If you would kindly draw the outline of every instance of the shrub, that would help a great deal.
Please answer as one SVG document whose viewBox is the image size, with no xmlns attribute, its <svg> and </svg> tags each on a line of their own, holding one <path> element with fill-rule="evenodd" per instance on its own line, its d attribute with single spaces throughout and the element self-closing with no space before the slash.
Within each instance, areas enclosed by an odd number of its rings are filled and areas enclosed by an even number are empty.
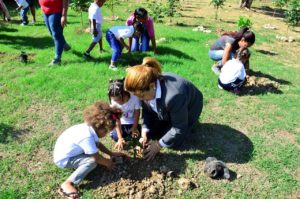
<svg viewBox="0 0 300 199">
<path fill-rule="evenodd" d="M 237 26 L 239 30 L 240 29 L 243 27 L 247 27 L 251 28 L 251 27 L 253 24 L 250 19 L 246 18 L 247 17 L 240 16 L 237 22 Z"/>
</svg>

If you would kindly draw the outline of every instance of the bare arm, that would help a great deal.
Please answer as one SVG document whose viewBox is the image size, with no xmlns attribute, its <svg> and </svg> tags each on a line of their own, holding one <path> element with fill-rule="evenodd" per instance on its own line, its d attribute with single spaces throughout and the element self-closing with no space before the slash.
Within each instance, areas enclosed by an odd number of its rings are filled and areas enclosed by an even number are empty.
<svg viewBox="0 0 300 199">
<path fill-rule="evenodd" d="M 129 37 L 128 41 L 128 45 L 129 47 L 128 52 L 131 52 L 132 41 L 132 37 Z"/>
<path fill-rule="evenodd" d="M 232 45 L 228 43 L 226 43 L 223 54 L 222 59 L 222 65 L 224 65 L 230 58 L 230 54 L 232 51 Z"/>
<path fill-rule="evenodd" d="M 63 0 L 63 6 L 62 13 L 61 22 L 61 26 L 64 27 L 67 23 L 67 13 L 69 4 L 69 0 Z"/>
<path fill-rule="evenodd" d="M 122 46 L 129 50 L 129 46 L 125 43 L 123 38 L 120 38 L 119 41 L 121 42 Z"/>
<path fill-rule="evenodd" d="M 135 111 L 134 109 L 134 121 L 133 128 L 137 129 L 138 127 L 140 115 L 140 109 L 136 109 Z"/>
<path fill-rule="evenodd" d="M 114 155 L 113 154 L 111 151 L 106 148 L 103 144 L 99 142 L 97 145 L 98 149 L 102 152 L 109 155 L 110 156 Z"/>
<path fill-rule="evenodd" d="M 106 167 L 110 170 L 114 169 L 115 167 L 115 166 L 112 160 L 111 159 L 107 159 L 102 156 L 98 153 L 94 154 L 93 153 L 92 157 L 96 162 L 97 164 L 102 165 Z"/>
<path fill-rule="evenodd" d="M 92 20 L 93 30 L 93 35 L 96 36 L 97 36 L 98 32 L 96 28 L 96 20 L 94 19 Z"/>
<path fill-rule="evenodd" d="M 154 53 L 157 53 L 156 42 L 155 36 L 150 38 L 152 45 Z"/>
</svg>

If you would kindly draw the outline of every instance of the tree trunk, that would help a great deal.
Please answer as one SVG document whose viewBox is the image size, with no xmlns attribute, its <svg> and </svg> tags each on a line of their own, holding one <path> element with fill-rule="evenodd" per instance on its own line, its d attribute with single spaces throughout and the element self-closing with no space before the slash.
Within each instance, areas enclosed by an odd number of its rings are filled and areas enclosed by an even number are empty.
<svg viewBox="0 0 300 199">
<path fill-rule="evenodd" d="M 250 9 L 252 4 L 253 0 L 241 0 L 240 3 L 240 8 L 246 8 Z"/>
</svg>

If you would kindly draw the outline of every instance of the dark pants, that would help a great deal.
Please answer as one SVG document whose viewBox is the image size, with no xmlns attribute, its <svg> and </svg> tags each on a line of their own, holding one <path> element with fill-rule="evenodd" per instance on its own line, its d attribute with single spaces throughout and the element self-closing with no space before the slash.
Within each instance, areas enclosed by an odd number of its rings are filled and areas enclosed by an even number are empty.
<svg viewBox="0 0 300 199">
<path fill-rule="evenodd" d="M 129 132 L 133 125 L 134 124 L 123 124 L 125 125 L 121 125 L 122 133 L 122 137 L 125 138 L 129 136 L 131 136 L 130 132 Z M 114 129 L 110 134 L 112 139 L 116 142 L 118 141 L 118 135 L 116 129 Z M 141 128 L 139 124 L 138 127 L 139 133 L 141 130 Z"/>
</svg>

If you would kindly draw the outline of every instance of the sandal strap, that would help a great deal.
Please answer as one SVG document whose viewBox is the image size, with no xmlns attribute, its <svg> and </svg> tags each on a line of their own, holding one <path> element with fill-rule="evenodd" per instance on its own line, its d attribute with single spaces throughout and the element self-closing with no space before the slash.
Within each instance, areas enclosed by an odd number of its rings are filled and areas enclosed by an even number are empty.
<svg viewBox="0 0 300 199">
<path fill-rule="evenodd" d="M 73 199 L 81 199 L 82 195 L 81 192 L 78 191 L 74 192 L 67 193 L 65 190 L 60 187 L 60 191 L 65 195 L 63 196 L 70 197 Z"/>
</svg>

